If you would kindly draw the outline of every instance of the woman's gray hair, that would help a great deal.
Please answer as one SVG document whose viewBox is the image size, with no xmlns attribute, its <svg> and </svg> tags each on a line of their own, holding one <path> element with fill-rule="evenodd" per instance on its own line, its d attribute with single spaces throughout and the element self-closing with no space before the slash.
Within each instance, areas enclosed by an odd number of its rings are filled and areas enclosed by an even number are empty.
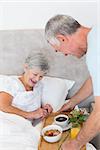
<svg viewBox="0 0 100 150">
<path fill-rule="evenodd" d="M 32 56 L 30 56 L 26 59 L 25 63 L 27 64 L 29 69 L 32 69 L 37 68 L 46 73 L 49 69 L 48 61 L 47 60 L 45 56 L 41 53 L 36 53 L 34 54 L 33 52 Z"/>
<path fill-rule="evenodd" d="M 81 26 L 75 19 L 67 15 L 57 15 L 53 17 L 47 22 L 47 23 L 45 27 L 45 34 L 47 41 L 51 43 L 52 44 L 58 44 L 59 46 L 59 41 L 56 39 L 56 35 L 59 34 L 66 35 L 70 35 L 76 32 L 78 28 L 82 27 Z"/>
</svg>

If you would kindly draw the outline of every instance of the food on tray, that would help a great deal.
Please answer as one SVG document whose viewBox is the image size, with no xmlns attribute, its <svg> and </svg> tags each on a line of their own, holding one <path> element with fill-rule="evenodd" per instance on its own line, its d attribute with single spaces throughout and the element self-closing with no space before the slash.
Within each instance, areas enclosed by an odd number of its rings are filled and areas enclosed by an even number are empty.
<svg viewBox="0 0 100 150">
<path fill-rule="evenodd" d="M 44 133 L 45 136 L 56 136 L 61 133 L 60 132 L 60 131 L 55 129 L 51 129 L 53 130 L 49 130 Z"/>
<path fill-rule="evenodd" d="M 45 141 L 52 143 L 59 141 L 62 135 L 62 128 L 60 126 L 56 125 L 49 125 L 45 127 L 42 129 L 42 135 Z"/>
<path fill-rule="evenodd" d="M 59 117 L 55 119 L 57 120 L 56 121 L 62 122 L 67 120 L 67 118 L 63 117 Z"/>
<path fill-rule="evenodd" d="M 69 122 L 71 122 L 74 128 L 75 127 L 82 125 L 82 123 L 86 121 L 88 117 L 88 114 L 83 114 L 85 113 L 80 110 L 78 112 L 77 110 L 73 110 L 73 112 L 72 110 L 68 116 L 69 116 Z"/>
<path fill-rule="evenodd" d="M 61 114 L 59 116 L 58 114 L 55 118 L 54 116 L 54 123 L 62 127 L 63 128 L 67 126 L 68 124 L 68 119 L 69 119 L 67 115 Z"/>
</svg>

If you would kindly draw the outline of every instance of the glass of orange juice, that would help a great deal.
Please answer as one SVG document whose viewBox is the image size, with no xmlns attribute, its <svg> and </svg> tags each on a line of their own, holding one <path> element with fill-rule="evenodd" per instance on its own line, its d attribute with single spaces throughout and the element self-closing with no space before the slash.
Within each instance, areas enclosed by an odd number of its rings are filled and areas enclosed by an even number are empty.
<svg viewBox="0 0 100 150">
<path fill-rule="evenodd" d="M 71 139 L 75 139 L 78 134 L 80 130 L 80 126 L 76 127 L 73 127 L 71 130 Z"/>
<path fill-rule="evenodd" d="M 71 139 L 75 139 L 77 136 L 81 128 L 81 126 L 76 126 L 78 127 L 73 127 L 71 130 Z M 82 150 L 86 150 L 86 146 L 85 145 L 80 149 Z"/>
</svg>

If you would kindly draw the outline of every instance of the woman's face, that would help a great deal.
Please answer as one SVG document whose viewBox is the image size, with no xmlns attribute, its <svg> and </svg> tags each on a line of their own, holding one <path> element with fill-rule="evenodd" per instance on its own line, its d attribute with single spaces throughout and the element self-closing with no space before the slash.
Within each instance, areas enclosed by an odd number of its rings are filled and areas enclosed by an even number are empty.
<svg viewBox="0 0 100 150">
<path fill-rule="evenodd" d="M 36 69 L 26 69 L 25 73 L 24 74 L 24 81 L 27 87 L 32 88 L 34 87 L 36 83 L 42 79 L 45 73 L 39 69 L 35 68 Z"/>
</svg>

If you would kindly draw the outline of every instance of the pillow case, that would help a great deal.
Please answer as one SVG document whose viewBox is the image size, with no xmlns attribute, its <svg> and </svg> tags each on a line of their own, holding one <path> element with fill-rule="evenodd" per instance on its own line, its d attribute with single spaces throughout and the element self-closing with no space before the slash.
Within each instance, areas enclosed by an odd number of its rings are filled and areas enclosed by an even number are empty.
<svg viewBox="0 0 100 150">
<path fill-rule="evenodd" d="M 43 87 L 42 96 L 42 105 L 49 104 L 53 107 L 53 112 L 55 112 L 60 109 L 63 104 L 65 103 L 65 99 L 68 93 L 68 90 L 70 90 L 74 84 L 76 82 L 74 81 L 65 79 L 52 77 L 44 77 L 41 82 L 42 82 Z"/>
</svg>

